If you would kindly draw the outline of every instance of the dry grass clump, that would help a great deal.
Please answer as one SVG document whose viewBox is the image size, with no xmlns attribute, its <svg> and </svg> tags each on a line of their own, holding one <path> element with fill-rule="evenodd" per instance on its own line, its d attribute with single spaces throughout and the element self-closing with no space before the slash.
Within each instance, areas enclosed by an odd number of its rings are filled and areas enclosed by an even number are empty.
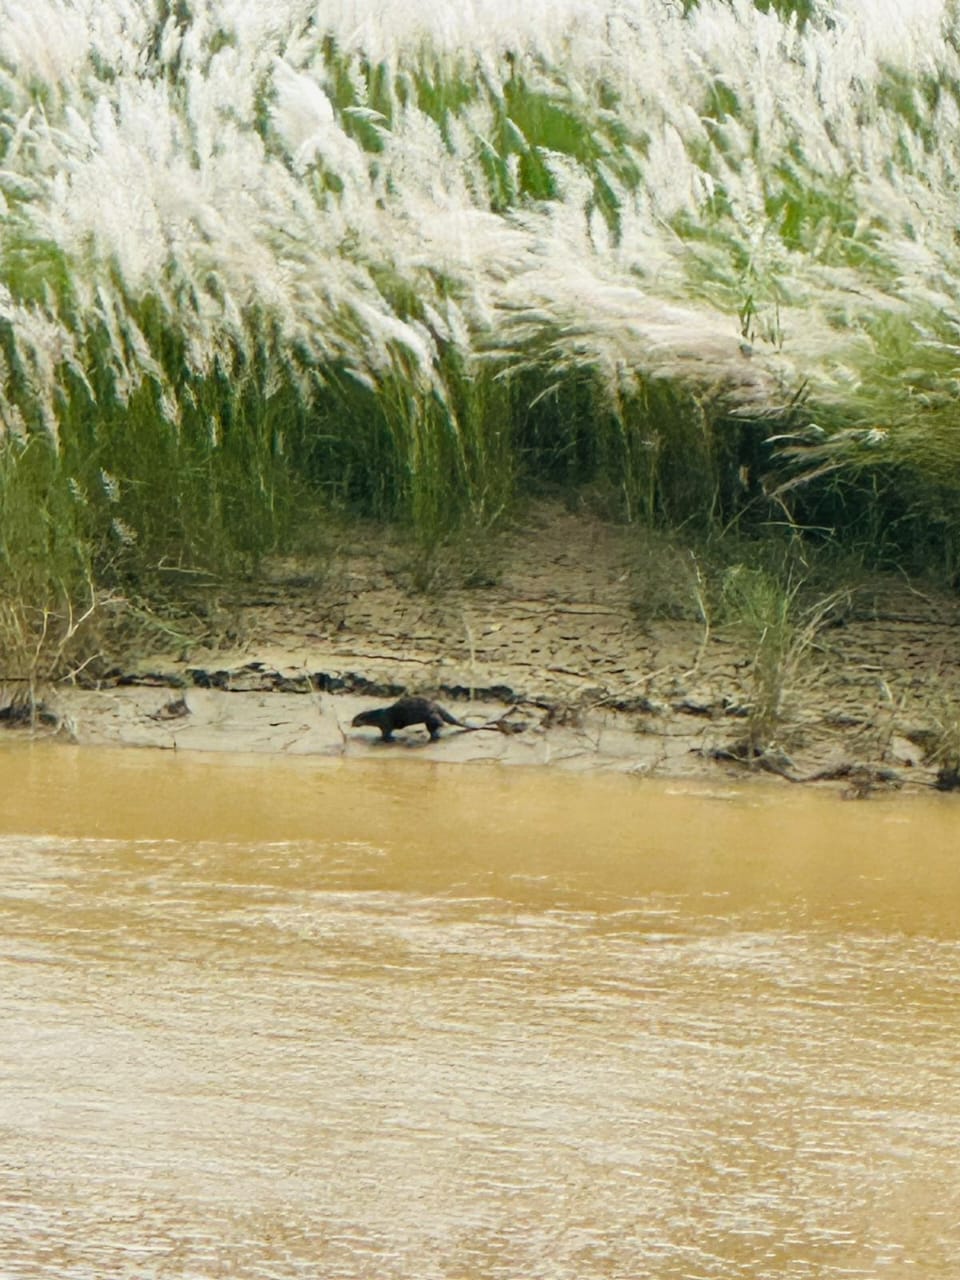
<svg viewBox="0 0 960 1280">
<path fill-rule="evenodd" d="M 960 702 L 954 697 L 941 693 L 924 711 L 929 724 L 922 736 L 922 745 L 926 762 L 937 769 L 935 785 L 938 789 L 946 791 L 960 790 Z"/>
</svg>

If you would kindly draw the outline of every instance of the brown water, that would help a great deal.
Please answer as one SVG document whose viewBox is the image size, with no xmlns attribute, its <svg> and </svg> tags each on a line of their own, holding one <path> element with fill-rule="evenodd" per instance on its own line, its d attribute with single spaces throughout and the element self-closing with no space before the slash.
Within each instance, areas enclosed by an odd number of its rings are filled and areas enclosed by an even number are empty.
<svg viewBox="0 0 960 1280">
<path fill-rule="evenodd" d="M 75 1280 L 234 1277 L 478 1278 L 957 1277 L 960 1268 L 960 802 L 950 796 L 854 804 L 788 787 L 721 791 L 521 770 L 435 769 L 423 762 L 338 764 L 15 746 L 0 753 L 0 1276 Z"/>
</svg>

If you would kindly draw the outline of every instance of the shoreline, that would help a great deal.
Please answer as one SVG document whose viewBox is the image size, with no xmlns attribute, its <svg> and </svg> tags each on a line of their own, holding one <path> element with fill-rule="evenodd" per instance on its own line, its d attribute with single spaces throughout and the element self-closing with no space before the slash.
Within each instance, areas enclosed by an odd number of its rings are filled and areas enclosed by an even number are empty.
<svg viewBox="0 0 960 1280">
<path fill-rule="evenodd" d="M 960 603 L 955 596 L 922 594 L 901 581 L 874 575 L 838 624 L 822 632 L 810 660 L 790 676 L 774 748 L 752 760 L 744 749 L 752 655 L 736 631 L 691 620 L 639 616 L 650 589 L 650 555 L 638 554 L 637 532 L 553 508 L 543 508 L 499 550 L 501 572 L 492 584 L 413 591 L 402 547 L 385 543 L 383 534 L 351 530 L 351 541 L 331 555 L 322 578 L 303 576 L 303 565 L 281 564 L 230 603 L 228 650 L 213 643 L 115 665 L 96 680 L 56 687 L 47 701 L 74 742 L 174 749 L 356 756 L 415 752 L 418 758 L 456 763 L 483 761 L 703 780 L 775 776 L 789 782 L 834 782 L 856 796 L 898 787 L 935 787 L 938 769 L 925 758 L 934 726 L 933 699 L 959 696 L 950 659 L 960 637 Z M 378 744 L 376 731 L 349 728 L 356 711 L 391 702 L 403 693 L 425 694 L 477 724 L 503 716 L 526 723 L 523 731 L 470 733 L 448 727 L 434 744 L 421 728 L 406 730 L 394 744 Z"/>
<path fill-rule="evenodd" d="M 660 714 L 610 709 L 586 711 L 532 702 L 446 701 L 452 713 L 482 724 L 505 716 L 525 727 L 517 732 L 473 732 L 445 726 L 438 741 L 431 742 L 421 726 L 402 731 L 392 743 L 383 743 L 375 730 L 350 728 L 355 712 L 393 700 L 391 695 L 319 692 L 317 678 L 292 670 L 278 672 L 255 662 L 234 670 L 194 671 L 198 682 L 188 684 L 174 672 L 125 676 L 113 687 L 60 689 L 56 697 L 59 725 L 41 733 L 80 745 L 214 753 L 355 759 L 419 759 L 427 762 L 466 765 L 479 763 L 702 782 L 746 783 L 752 780 L 807 786 L 832 784 L 856 799 L 880 792 L 934 788 L 936 771 L 908 761 L 899 766 L 820 752 L 811 778 L 792 772 L 794 761 L 740 760 L 717 744 L 723 737 L 723 721 L 689 712 Z"/>
</svg>

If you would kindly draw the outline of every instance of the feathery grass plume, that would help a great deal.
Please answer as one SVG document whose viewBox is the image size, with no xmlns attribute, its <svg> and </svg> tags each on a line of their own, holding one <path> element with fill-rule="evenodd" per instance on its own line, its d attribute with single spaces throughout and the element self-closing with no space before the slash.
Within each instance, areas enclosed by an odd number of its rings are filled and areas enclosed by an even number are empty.
<svg viewBox="0 0 960 1280">
<path fill-rule="evenodd" d="M 87 549 L 107 545 L 112 527 L 129 530 L 127 570 L 147 574 L 161 564 L 252 557 L 283 543 L 310 495 L 411 522 L 425 544 L 496 519 L 519 477 L 607 484 L 627 518 L 671 522 L 729 512 L 756 435 L 788 436 L 766 499 L 861 537 L 880 527 L 890 553 L 945 544 L 948 564 L 960 561 L 960 468 L 953 424 L 960 310 L 955 214 L 960 163 L 960 19 L 948 1 L 836 0 L 828 6 L 711 0 L 684 6 L 653 0 L 540 0 L 506 16 L 498 0 L 420 5 L 354 0 L 173 4 L 166 0 L 0 0 L 0 419 L 7 442 L 42 435 L 87 500 Z M 119 502 L 109 503 L 95 481 L 102 468 L 119 480 Z M 762 507 L 763 489 L 751 474 L 741 494 Z"/>
</svg>

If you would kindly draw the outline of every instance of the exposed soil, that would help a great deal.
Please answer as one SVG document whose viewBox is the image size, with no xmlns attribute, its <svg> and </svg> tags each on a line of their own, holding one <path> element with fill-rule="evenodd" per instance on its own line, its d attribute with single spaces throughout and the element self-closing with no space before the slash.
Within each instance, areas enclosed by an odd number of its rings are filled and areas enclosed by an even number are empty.
<svg viewBox="0 0 960 1280">
<path fill-rule="evenodd" d="M 917 590 L 901 579 L 874 578 L 856 591 L 841 617 L 833 618 L 786 689 L 782 718 L 767 751 L 759 756 L 744 746 L 749 718 L 751 654 L 735 629 L 706 628 L 693 607 L 679 620 L 657 618 L 683 594 L 669 575 L 693 577 L 677 556 L 664 581 L 650 585 L 652 559 L 638 550 L 637 533 L 546 507 L 501 546 L 499 581 L 482 587 L 415 591 L 402 548 L 378 544 L 383 532 L 355 535 L 319 577 L 303 577 L 303 566 L 280 565 L 233 610 L 231 648 L 199 648 L 137 666 L 120 666 L 93 687 L 61 687 L 54 702 L 68 733 L 82 742 L 204 749 L 359 755 L 413 750 L 430 760 L 493 760 L 688 776 L 754 769 L 796 780 L 837 779 L 855 795 L 904 783 L 935 784 L 938 769 L 926 759 L 943 697 L 956 697 L 960 599 Z M 392 746 L 379 745 L 372 730 L 349 728 L 354 713 L 405 692 L 429 694 L 475 725 L 505 715 L 523 731 L 466 733 L 451 728 L 435 744 L 413 728 Z"/>
</svg>

